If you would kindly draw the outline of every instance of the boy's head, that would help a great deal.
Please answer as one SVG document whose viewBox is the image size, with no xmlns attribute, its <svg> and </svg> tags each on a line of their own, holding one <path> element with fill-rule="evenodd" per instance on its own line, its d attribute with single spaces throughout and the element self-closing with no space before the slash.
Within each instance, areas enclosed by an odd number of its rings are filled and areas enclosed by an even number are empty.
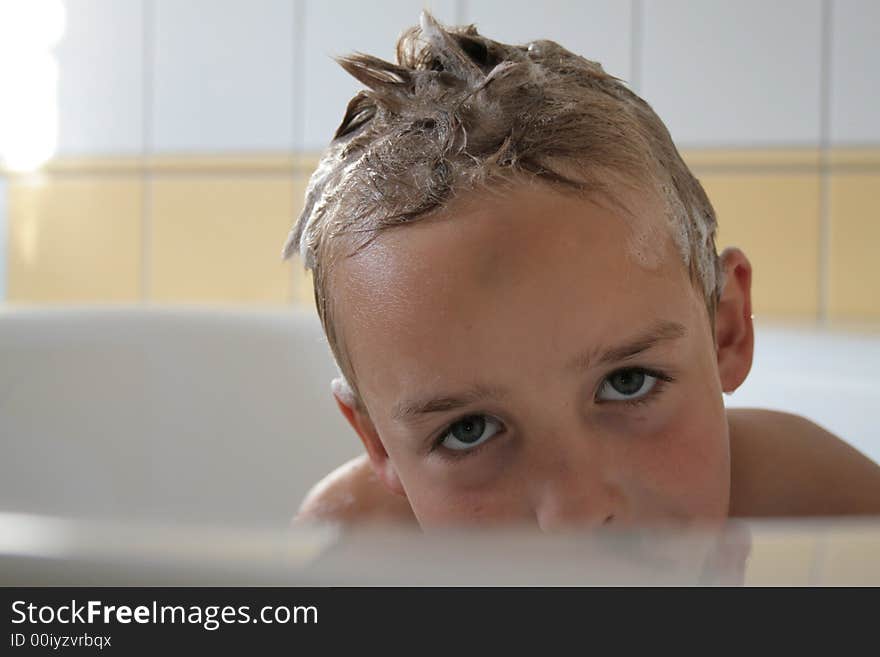
<svg viewBox="0 0 880 657">
<path fill-rule="evenodd" d="M 467 521 L 536 522 L 543 528 L 600 523 L 721 518 L 727 513 L 730 469 L 726 418 L 720 392 L 738 387 L 749 371 L 752 349 L 748 262 L 738 250 L 715 254 L 715 215 L 702 189 L 679 156 L 666 129 L 648 105 L 598 66 L 548 41 L 512 47 L 483 38 L 472 28 L 448 32 L 425 14 L 420 28 L 410 29 L 399 41 L 397 66 L 362 54 L 340 60 L 344 67 L 370 88 L 351 100 L 342 123 L 310 183 L 303 212 L 285 247 L 285 256 L 299 250 L 313 274 L 318 311 L 343 376 L 334 387 L 341 409 L 362 439 L 376 473 L 390 489 L 406 495 L 423 526 Z"/>
</svg>

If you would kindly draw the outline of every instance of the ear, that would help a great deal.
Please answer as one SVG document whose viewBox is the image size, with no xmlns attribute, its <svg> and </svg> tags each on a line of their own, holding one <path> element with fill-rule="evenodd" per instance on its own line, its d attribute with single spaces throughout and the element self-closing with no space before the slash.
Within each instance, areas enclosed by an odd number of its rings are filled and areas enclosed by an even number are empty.
<svg viewBox="0 0 880 657">
<path fill-rule="evenodd" d="M 725 282 L 722 294 L 716 309 L 715 324 L 716 349 L 719 374 L 723 392 L 732 392 L 742 384 L 751 369 L 754 345 L 754 336 L 751 303 L 751 266 L 746 256 L 740 249 L 731 247 L 724 250 L 720 257 L 725 274 Z"/>
<path fill-rule="evenodd" d="M 405 492 L 395 468 L 369 416 L 356 399 L 347 383 L 341 377 L 333 380 L 331 386 L 335 400 L 342 414 L 357 434 L 364 446 L 372 468 L 376 475 L 388 490 L 398 495 L 405 496 Z"/>
</svg>

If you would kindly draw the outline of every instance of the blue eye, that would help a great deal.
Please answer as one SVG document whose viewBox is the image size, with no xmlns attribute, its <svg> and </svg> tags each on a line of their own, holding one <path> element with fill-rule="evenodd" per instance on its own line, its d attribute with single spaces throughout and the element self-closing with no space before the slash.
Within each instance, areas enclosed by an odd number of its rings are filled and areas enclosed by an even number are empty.
<svg viewBox="0 0 880 657">
<path fill-rule="evenodd" d="M 597 394 L 597 399 L 603 401 L 636 401 L 645 398 L 653 391 L 659 380 L 671 380 L 671 378 L 639 368 L 628 368 L 612 372 L 603 382 Z"/>
<path fill-rule="evenodd" d="M 471 415 L 457 421 L 450 426 L 438 444 L 453 451 L 467 451 L 489 440 L 500 431 L 501 427 L 499 422 L 485 415 Z"/>
</svg>

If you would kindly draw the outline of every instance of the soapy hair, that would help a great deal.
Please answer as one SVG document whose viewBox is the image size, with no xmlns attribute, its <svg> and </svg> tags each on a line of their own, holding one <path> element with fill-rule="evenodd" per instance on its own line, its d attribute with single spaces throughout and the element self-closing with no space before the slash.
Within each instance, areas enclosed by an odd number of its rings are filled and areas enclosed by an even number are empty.
<svg viewBox="0 0 880 657">
<path fill-rule="evenodd" d="M 334 262 L 367 246 L 384 228 L 416 221 L 443 207 L 455 196 L 469 190 L 497 188 L 524 176 L 544 182 L 561 190 L 618 201 L 614 192 L 624 186 L 653 192 L 665 205 L 668 228 L 693 283 L 704 296 L 714 334 L 714 314 L 723 284 L 723 273 L 715 248 L 716 216 L 703 189 L 681 158 L 666 128 L 648 104 L 597 63 L 574 54 L 552 41 L 542 40 L 523 45 L 506 45 L 480 35 L 474 26 L 446 29 L 425 11 L 418 26 L 406 30 L 397 42 L 397 64 L 363 53 L 338 58 L 339 65 L 367 87 L 352 98 L 328 148 L 308 184 L 303 211 L 290 232 L 282 257 L 298 253 L 313 274 L 315 301 L 327 338 L 350 393 L 349 404 L 360 400 L 347 352 L 339 341 L 329 281 Z"/>
</svg>

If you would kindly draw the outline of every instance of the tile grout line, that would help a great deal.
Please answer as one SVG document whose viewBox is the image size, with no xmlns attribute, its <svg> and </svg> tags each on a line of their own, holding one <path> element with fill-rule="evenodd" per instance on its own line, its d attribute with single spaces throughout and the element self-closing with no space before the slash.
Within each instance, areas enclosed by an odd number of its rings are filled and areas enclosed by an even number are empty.
<svg viewBox="0 0 880 657">
<path fill-rule="evenodd" d="M 291 111 L 293 149 L 295 153 L 299 153 L 303 150 L 304 138 L 304 110 L 303 106 L 305 74 L 304 68 L 305 34 L 305 23 L 307 11 L 306 0 L 293 0 L 292 23 L 291 27 L 293 42 L 291 54 L 292 58 L 292 76 L 291 83 L 293 87 L 292 112 Z"/>
<path fill-rule="evenodd" d="M 643 15 L 643 5 L 641 0 L 631 0 L 630 41 L 630 87 L 636 94 L 641 95 L 641 61 L 640 61 L 643 45 L 643 32 L 642 27 Z"/>
<path fill-rule="evenodd" d="M 830 197 L 830 182 L 831 170 L 830 163 L 831 95 L 833 90 L 831 77 L 833 24 L 833 9 L 832 0 L 822 0 L 821 13 L 820 81 L 819 116 L 820 123 L 819 144 L 819 234 L 818 273 L 818 324 L 827 325 L 829 319 L 830 267 L 830 240 L 831 236 Z"/>
<path fill-rule="evenodd" d="M 143 16 L 142 45 L 142 88 L 143 92 L 142 105 L 142 154 L 145 165 L 152 153 L 152 130 L 153 88 L 154 50 L 152 40 L 154 35 L 153 24 L 155 12 L 154 0 L 143 0 L 142 5 Z M 150 166 L 143 166 L 141 171 L 142 193 L 141 218 L 141 237 L 140 298 L 141 303 L 148 302 L 151 297 L 150 283 L 152 248 L 152 214 L 153 174 Z"/>
<path fill-rule="evenodd" d="M 293 152 L 300 158 L 305 140 L 305 120 L 304 99 L 305 77 L 304 63 L 305 55 L 305 25 L 307 9 L 305 0 L 293 0 L 293 22 L 292 26 L 293 46 L 291 55 L 293 59 L 292 76 L 293 99 L 291 112 Z M 288 301 L 291 306 L 297 303 L 297 272 L 299 265 L 298 258 L 281 264 L 287 267 L 289 284 Z M 300 163 L 294 157 L 290 174 L 291 186 L 291 209 L 294 214 L 296 209 L 303 199 L 299 197 L 297 179 L 302 175 Z M 298 217 L 290 216 L 288 223 L 291 227 Z"/>
<path fill-rule="evenodd" d="M 454 7 L 454 18 L 453 18 L 455 25 L 463 25 L 465 20 L 465 16 L 469 13 L 466 10 L 466 4 L 467 0 L 456 0 Z M 427 8 L 427 1 L 425 5 Z"/>
</svg>

